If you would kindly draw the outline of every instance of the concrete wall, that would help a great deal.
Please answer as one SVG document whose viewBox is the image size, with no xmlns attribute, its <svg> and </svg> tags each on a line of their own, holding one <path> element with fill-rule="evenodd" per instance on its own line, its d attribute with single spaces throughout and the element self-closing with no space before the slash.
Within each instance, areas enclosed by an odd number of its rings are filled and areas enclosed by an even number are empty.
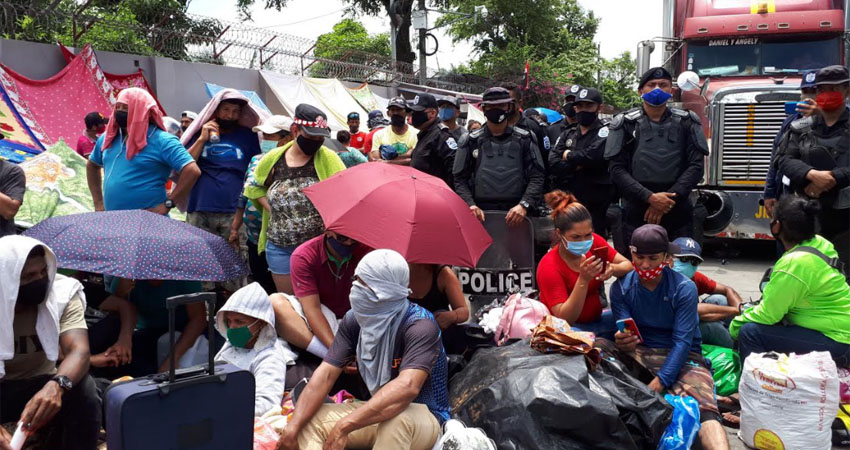
<svg viewBox="0 0 850 450">
<path fill-rule="evenodd" d="M 170 116 L 178 118 L 183 110 L 200 111 L 209 100 L 204 84 L 206 82 L 238 89 L 255 91 L 274 114 L 284 114 L 284 109 L 263 80 L 258 70 L 230 67 L 200 63 L 193 63 L 158 57 L 147 57 L 121 53 L 97 51 L 96 55 L 99 63 L 104 71 L 117 74 L 133 73 L 141 68 L 157 97 Z M 49 78 L 59 72 L 66 64 L 59 47 L 55 45 L 0 39 L 0 62 L 26 77 L 37 80 Z M 392 88 L 380 86 L 370 86 L 376 94 L 386 98 L 393 98 Z M 360 83 L 344 82 L 348 87 L 358 87 Z"/>
</svg>

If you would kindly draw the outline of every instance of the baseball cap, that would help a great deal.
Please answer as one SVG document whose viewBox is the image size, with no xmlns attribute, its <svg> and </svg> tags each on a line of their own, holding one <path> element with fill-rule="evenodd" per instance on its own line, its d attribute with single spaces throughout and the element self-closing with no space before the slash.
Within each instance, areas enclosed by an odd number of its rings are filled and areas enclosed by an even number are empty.
<svg viewBox="0 0 850 450">
<path fill-rule="evenodd" d="M 330 134 L 325 113 L 319 109 L 311 105 L 302 103 L 297 106 L 295 112 L 295 116 L 293 123 L 300 126 L 303 132 L 308 135 L 314 137 L 322 137 L 329 138 Z"/>
<path fill-rule="evenodd" d="M 645 255 L 659 253 L 666 253 L 674 255 L 680 252 L 679 247 L 669 241 L 666 229 L 658 225 L 650 224 L 646 224 L 636 229 L 633 233 L 631 239 L 630 248 L 633 253 Z"/>
<path fill-rule="evenodd" d="M 253 133 L 260 132 L 267 134 L 274 134 L 282 131 L 289 132 L 293 121 L 291 118 L 280 115 L 274 115 L 267 118 L 259 125 L 252 128 Z"/>
<path fill-rule="evenodd" d="M 190 111 L 187 110 L 182 112 L 181 117 L 185 117 L 194 120 L 198 118 L 197 113 Z"/>
<path fill-rule="evenodd" d="M 482 96 L 482 105 L 487 104 L 500 104 L 509 103 L 513 101 L 508 90 L 504 88 L 500 87 L 493 87 L 486 89 Z"/>
<path fill-rule="evenodd" d="M 673 256 L 678 257 L 695 257 L 701 261 L 705 261 L 701 256 L 701 247 L 699 243 L 691 238 L 681 237 L 674 240 L 673 244 L 679 248 L 679 251 L 674 253 Z"/>
<path fill-rule="evenodd" d="M 90 112 L 85 116 L 84 121 L 87 128 L 92 128 L 101 125 L 105 125 L 109 120 L 99 112 Z"/>
<path fill-rule="evenodd" d="M 173 118 L 168 116 L 163 116 L 163 123 L 166 127 L 166 131 L 171 134 L 176 136 L 180 133 L 181 129 L 181 124 L 177 120 Z"/>
<path fill-rule="evenodd" d="M 394 97 L 388 102 L 387 109 L 391 107 L 396 107 L 404 109 L 408 109 L 408 107 L 407 103 L 405 99 L 401 97 Z"/>
<path fill-rule="evenodd" d="M 415 96 L 412 101 L 408 105 L 408 109 L 419 112 L 430 108 L 437 109 L 438 107 L 437 101 L 433 95 L 429 93 L 423 93 Z"/>
<path fill-rule="evenodd" d="M 359 120 L 360 118 L 360 116 L 358 112 L 350 112 L 347 116 L 347 120 Z"/>
<path fill-rule="evenodd" d="M 456 108 L 460 109 L 461 105 L 461 101 L 459 98 L 452 96 L 445 96 L 436 101 L 439 107 L 439 105 L 448 104 Z"/>
<path fill-rule="evenodd" d="M 666 79 L 672 81 L 672 75 L 665 68 L 661 67 L 654 67 L 646 71 L 641 77 L 638 85 L 638 89 L 642 89 L 645 84 L 650 81 L 656 79 Z"/>
<path fill-rule="evenodd" d="M 601 93 L 597 89 L 593 88 L 582 88 L 576 97 L 574 103 L 586 102 L 590 102 L 598 104 L 602 104 L 603 102 Z"/>
<path fill-rule="evenodd" d="M 850 82 L 850 74 L 848 73 L 848 69 L 840 65 L 834 65 L 820 69 L 817 74 L 814 81 L 814 85 L 826 85 L 841 84 Z"/>
<path fill-rule="evenodd" d="M 565 100 L 570 98 L 571 97 L 575 98 L 582 89 L 583 88 L 579 85 L 577 84 L 573 84 L 567 91 L 565 95 Z"/>
<path fill-rule="evenodd" d="M 800 87 L 801 89 L 810 88 L 815 88 L 815 81 L 818 71 L 819 70 L 809 70 L 804 72 L 801 80 Z"/>
</svg>

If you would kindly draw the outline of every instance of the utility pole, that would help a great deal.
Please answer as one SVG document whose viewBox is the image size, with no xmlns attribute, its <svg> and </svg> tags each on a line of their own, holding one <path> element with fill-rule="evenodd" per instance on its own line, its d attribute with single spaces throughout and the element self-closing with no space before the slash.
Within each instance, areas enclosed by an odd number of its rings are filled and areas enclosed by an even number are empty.
<svg viewBox="0 0 850 450">
<path fill-rule="evenodd" d="M 425 16 L 425 26 L 419 29 L 419 47 L 420 75 L 419 77 L 420 85 L 426 85 L 427 75 L 426 52 L 426 38 L 428 30 L 427 27 L 427 17 L 425 0 L 418 0 L 418 8 Z"/>
<path fill-rule="evenodd" d="M 391 30 L 390 36 L 391 52 L 392 67 L 393 75 L 395 75 L 397 60 L 396 38 L 397 34 L 397 28 L 395 18 L 393 17 L 394 11 L 394 4 L 396 0 L 389 0 L 389 10 L 388 8 L 390 18 Z"/>
</svg>

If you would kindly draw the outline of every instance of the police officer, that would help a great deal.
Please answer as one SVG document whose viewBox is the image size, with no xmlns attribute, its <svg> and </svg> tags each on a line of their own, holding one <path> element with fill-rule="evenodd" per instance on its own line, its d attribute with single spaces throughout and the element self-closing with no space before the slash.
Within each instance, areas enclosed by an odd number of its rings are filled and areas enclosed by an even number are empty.
<svg viewBox="0 0 850 450">
<path fill-rule="evenodd" d="M 408 106 L 411 111 L 411 125 L 420 130 L 417 137 L 417 143 L 412 153 L 411 166 L 416 169 L 440 178 L 444 180 L 448 186 L 453 187 L 452 174 L 453 166 L 458 144 L 448 127 L 440 121 L 438 110 L 438 104 L 434 96 L 427 93 L 423 93 L 416 96 Z"/>
<path fill-rule="evenodd" d="M 454 138 L 459 141 L 462 136 L 468 133 L 468 130 L 457 123 L 457 120 L 460 116 L 461 101 L 458 97 L 447 96 L 439 99 L 437 102 L 439 108 L 438 113 L 440 120 L 449 130 Z"/>
<path fill-rule="evenodd" d="M 832 242 L 846 267 L 850 267 L 850 183 L 850 109 L 844 105 L 850 93 L 850 76 L 846 67 L 835 65 L 821 69 L 815 79 L 816 96 L 815 101 L 820 112 L 792 122 L 789 131 L 784 137 L 781 145 L 779 166 L 782 173 L 790 179 L 792 189 L 799 194 L 820 200 L 821 210 L 819 216 L 820 234 Z"/>
<path fill-rule="evenodd" d="M 598 114 L 603 101 L 601 93 L 593 88 L 583 88 L 579 93 L 575 103 L 577 126 L 568 128 L 557 140 L 554 149 L 549 156 L 550 173 L 555 177 L 555 187 L 572 193 L 591 213 L 594 231 L 599 235 L 607 236 L 607 211 L 613 197 L 613 187 L 608 171 L 608 165 L 604 157 L 605 145 L 609 130 L 606 123 L 599 119 Z"/>
<path fill-rule="evenodd" d="M 484 92 L 481 104 L 487 120 L 485 126 L 470 133 L 462 139 L 455 159 L 453 174 L 456 191 L 480 220 L 484 220 L 483 210 L 508 210 L 506 221 L 508 225 L 519 225 L 531 208 L 539 203 L 543 193 L 544 176 L 543 165 L 536 142 L 531 133 L 523 129 L 509 125 L 510 112 L 516 110 L 516 105 L 509 91 L 500 87 L 493 87 Z"/>
<path fill-rule="evenodd" d="M 708 153 L 707 143 L 698 117 L 695 113 L 665 106 L 672 95 L 672 76 L 665 68 L 657 67 L 649 70 L 641 77 L 638 88 L 643 102 L 642 106 L 617 115 L 611 122 L 604 156 L 609 162 L 610 177 L 624 199 L 623 233 L 625 242 L 629 242 L 634 229 L 644 224 L 659 224 L 666 228 L 671 240 L 680 237 L 690 237 L 692 233 L 692 218 L 693 206 L 689 197 L 703 175 L 704 158 Z"/>
<path fill-rule="evenodd" d="M 558 138 L 568 129 L 575 126 L 576 122 L 576 112 L 573 106 L 576 96 L 582 89 L 581 85 L 573 84 L 567 91 L 565 97 L 565 102 L 562 106 L 562 111 L 564 114 L 564 119 L 556 124 L 550 124 L 547 131 L 551 145 L 550 152 L 555 150 Z M 548 173 L 552 176 L 551 169 Z"/>
<path fill-rule="evenodd" d="M 521 113 L 520 108 L 522 104 L 521 100 L 521 92 L 518 86 L 512 82 L 501 86 L 510 93 L 512 101 L 512 107 L 508 112 L 508 123 L 511 127 L 518 128 L 531 132 L 535 140 L 543 162 L 544 172 L 547 170 L 548 160 L 548 154 L 551 148 L 552 140 L 551 142 L 545 126 L 541 125 L 538 121 Z"/>
</svg>

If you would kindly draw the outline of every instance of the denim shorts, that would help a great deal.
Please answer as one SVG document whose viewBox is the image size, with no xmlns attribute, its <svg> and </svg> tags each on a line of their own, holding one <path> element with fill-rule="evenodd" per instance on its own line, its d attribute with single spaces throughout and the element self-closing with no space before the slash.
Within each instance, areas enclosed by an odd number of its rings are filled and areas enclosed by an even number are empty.
<svg viewBox="0 0 850 450">
<path fill-rule="evenodd" d="M 277 275 L 290 275 L 290 259 L 297 246 L 285 247 L 278 246 L 270 242 L 266 242 L 265 254 L 270 273 Z"/>
</svg>

